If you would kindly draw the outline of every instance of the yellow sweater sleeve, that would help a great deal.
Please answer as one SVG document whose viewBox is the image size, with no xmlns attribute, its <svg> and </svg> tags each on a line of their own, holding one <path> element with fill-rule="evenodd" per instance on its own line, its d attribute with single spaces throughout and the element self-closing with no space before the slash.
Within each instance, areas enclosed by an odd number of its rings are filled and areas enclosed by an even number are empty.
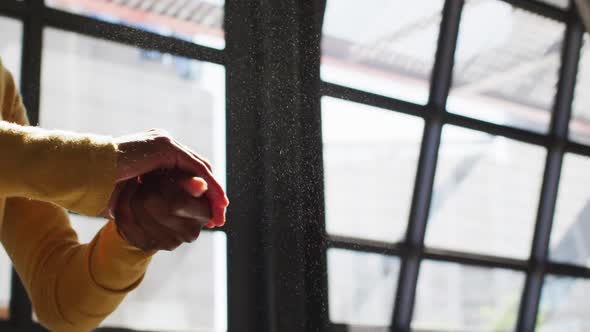
<svg viewBox="0 0 590 332">
<path fill-rule="evenodd" d="M 113 221 L 109 221 L 97 234 L 89 244 L 80 244 L 75 232 L 71 227 L 65 210 L 50 203 L 35 201 L 23 198 L 9 198 L 6 203 L 5 213 L 1 236 L 2 243 L 13 263 L 17 272 L 25 287 L 41 324 L 55 332 L 79 332 L 92 330 L 112 312 L 116 309 L 127 293 L 139 285 L 150 261 L 151 256 L 127 244 L 119 235 Z"/>
<path fill-rule="evenodd" d="M 134 289 L 141 281 L 152 256 L 128 244 L 119 236 L 114 222 L 110 221 L 103 227 L 89 244 L 80 244 L 63 207 L 89 215 L 95 215 L 104 208 L 113 189 L 116 164 L 114 145 L 104 139 L 49 131 L 25 127 L 27 121 L 24 108 L 11 76 L 0 64 L 0 103 L 2 119 L 17 123 L 18 125 L 0 121 L 0 200 L 5 200 L 4 216 L 0 215 L 0 239 L 28 293 L 40 322 L 51 330 L 58 332 L 71 332 L 88 331 L 95 327 L 118 306 L 128 292 Z"/>
</svg>

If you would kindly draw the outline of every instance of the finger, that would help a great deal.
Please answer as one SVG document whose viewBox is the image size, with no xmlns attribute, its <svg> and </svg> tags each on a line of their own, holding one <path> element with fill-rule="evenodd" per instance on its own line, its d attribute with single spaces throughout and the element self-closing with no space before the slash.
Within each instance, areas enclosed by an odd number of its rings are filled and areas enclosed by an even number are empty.
<svg viewBox="0 0 590 332">
<path fill-rule="evenodd" d="M 194 177 L 188 178 L 185 176 L 173 175 L 172 180 L 166 179 L 162 179 L 158 182 L 160 191 L 166 198 L 172 209 L 173 213 L 178 212 L 184 217 L 202 219 L 204 218 L 211 219 L 211 215 L 209 203 L 208 199 L 199 199 L 207 190 L 202 190 L 208 186 L 201 178 Z"/>
<path fill-rule="evenodd" d="M 132 209 L 138 223 L 142 229 L 152 240 L 149 246 L 151 250 L 164 250 L 171 251 L 177 248 L 183 241 L 179 239 L 173 234 L 170 231 L 159 225 L 155 218 L 145 209 L 146 195 L 142 187 L 142 191 L 132 203 Z"/>
<path fill-rule="evenodd" d="M 98 215 L 106 219 L 115 219 L 115 209 L 119 200 L 119 196 L 121 192 L 125 187 L 126 186 L 126 182 L 122 182 L 116 184 L 114 189 L 108 202 L 107 207 Z"/>
<path fill-rule="evenodd" d="M 196 198 L 200 197 L 206 193 L 208 189 L 208 185 L 202 178 L 196 177 L 185 177 L 177 180 L 176 179 L 176 183 L 186 192 L 192 196 Z"/>
<path fill-rule="evenodd" d="M 206 192 L 206 196 L 210 201 L 212 213 L 212 221 L 215 226 L 222 226 L 225 222 L 225 208 L 228 206 L 229 202 L 221 186 L 201 161 L 193 157 L 179 146 L 178 147 L 177 159 L 176 161 L 179 168 L 192 174 L 194 174 L 204 179 L 207 183 L 208 187 L 208 191 Z"/>
<path fill-rule="evenodd" d="M 126 182 L 126 184 L 119 194 L 119 198 L 115 210 L 115 223 L 120 234 L 128 243 L 144 251 L 148 251 L 147 244 L 151 241 L 135 221 L 135 217 L 131 208 L 131 200 L 138 190 L 139 185 L 136 180 L 133 179 Z"/>
<path fill-rule="evenodd" d="M 149 207 L 153 208 L 152 213 L 158 218 L 164 218 L 166 214 L 170 214 L 184 218 L 195 219 L 201 226 L 205 226 L 210 220 L 212 216 L 209 200 L 205 198 L 197 198 L 182 190 L 177 182 L 187 180 L 188 174 L 177 171 L 160 171 L 153 172 L 144 177 L 144 185 L 149 186 L 149 190 L 160 193 L 163 199 L 154 199 L 154 201 L 147 203 Z M 200 180 L 199 185 L 206 184 L 201 178 L 190 178 Z M 164 199 L 168 205 L 163 207 Z M 201 191 L 193 189 L 193 193 Z"/>
<path fill-rule="evenodd" d="M 178 170 L 158 170 L 160 171 L 151 172 L 142 177 L 146 182 L 155 183 L 160 186 L 160 191 L 167 197 L 172 196 L 178 192 L 183 191 L 194 197 L 200 197 L 207 191 L 208 187 L 206 182 L 202 178 L 196 177 L 188 173 Z"/>
<path fill-rule="evenodd" d="M 154 219 L 158 223 L 162 226 L 173 232 L 175 236 L 184 242 L 191 242 L 197 239 L 200 233 L 201 228 L 208 222 L 207 216 L 201 216 L 203 212 L 199 211 L 194 214 L 199 216 L 186 218 L 187 217 L 178 216 L 173 214 L 174 207 L 172 206 L 156 193 L 152 193 L 146 197 L 145 206 L 147 211 Z M 186 199 L 195 199 L 184 193 L 181 193 Z"/>
</svg>

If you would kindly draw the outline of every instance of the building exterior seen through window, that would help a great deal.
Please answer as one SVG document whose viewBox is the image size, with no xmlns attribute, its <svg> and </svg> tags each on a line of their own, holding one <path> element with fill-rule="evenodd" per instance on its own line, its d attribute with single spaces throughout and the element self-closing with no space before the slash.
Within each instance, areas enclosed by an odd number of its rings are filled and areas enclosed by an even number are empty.
<svg viewBox="0 0 590 332">
<path fill-rule="evenodd" d="M 531 252 L 547 152 L 545 147 L 446 124 L 442 131 L 425 239 L 425 247 L 527 261 Z M 508 1 L 488 0 L 466 0 L 462 8 L 454 62 L 452 82 L 446 107 L 449 112 L 501 125 L 542 133 L 548 133 L 559 78 L 566 24 L 513 6 Z M 331 97 L 322 97 L 322 111 L 327 233 L 339 240 L 341 236 L 351 242 L 376 241 L 384 246 L 403 242 L 407 227 L 424 122 L 419 118 Z M 433 0 L 412 2 L 376 0 L 364 2 L 328 0 L 323 27 L 321 75 L 326 82 L 423 105 L 427 104 L 444 2 Z M 412 328 L 421 330 L 460 331 L 514 331 L 527 275 L 521 271 L 422 260 L 416 289 Z M 328 249 L 330 318 L 333 322 L 353 325 L 390 326 L 400 263 L 396 257 L 337 249 Z M 587 246 L 590 193 L 585 176 L 590 160 L 585 156 L 565 154 L 550 246 L 550 257 L 555 261 L 587 266 L 590 256 Z M 586 286 L 586 280 L 546 276 L 537 324 L 538 331 L 586 331 L 589 327 L 587 302 L 581 294 Z M 571 140 L 587 143 L 590 103 L 586 102 L 588 53 L 585 45 L 581 53 L 570 130 Z M 546 1 L 552 5 L 568 8 L 568 1 Z"/>
<path fill-rule="evenodd" d="M 590 57 L 588 33 L 583 35 L 567 137 L 561 137 L 565 152 L 553 140 L 552 112 L 566 112 L 555 104 L 563 85 L 564 48 L 571 44 L 577 22 L 565 15 L 571 5 L 567 0 L 529 0 L 565 14 L 562 20 L 524 8 L 515 1 L 493 0 L 367 0 L 327 0 L 322 32 L 320 82 L 324 181 L 328 301 L 330 326 L 381 327 L 386 329 L 398 319 L 396 310 L 401 282 L 412 288 L 409 328 L 419 331 L 514 331 L 528 320 L 536 323 L 536 331 L 589 331 L 588 279 L 581 277 L 590 266 L 590 185 L 588 146 L 590 138 Z M 39 126 L 116 136 L 159 126 L 212 161 L 217 177 L 226 180 L 226 68 L 220 64 L 188 58 L 44 26 L 43 37 Z M 224 331 L 228 330 L 227 237 L 223 231 L 203 232 L 197 244 L 156 256 L 141 286 L 102 325 L 150 331 Z M 45 0 L 47 7 L 188 42 L 222 53 L 225 48 L 223 0 L 158 1 L 102 0 Z M 540 203 L 548 194 L 548 160 L 563 153 L 563 164 L 558 164 L 559 183 L 548 243 L 548 260 L 541 275 L 542 284 L 535 318 L 518 313 L 534 287 L 527 260 L 538 251 Z M 427 147 L 434 147 L 436 164 L 426 208 L 424 237 L 417 242 L 424 247 L 406 249 L 408 234 L 419 221 L 412 209 L 417 199 L 417 178 L 421 177 Z M 0 16 L 0 54 L 4 65 L 20 79 L 22 22 Z M 439 64 L 445 63 L 440 48 L 453 47 L 451 78 L 441 108 L 431 94 Z M 5 255 L 0 255 L 0 319 L 9 319 L 11 263 Z M 70 218 L 82 242 L 88 242 L 105 221 L 74 215 Z M 440 141 L 424 142 L 435 129 L 427 112 L 442 112 Z M 442 24 L 453 25 L 448 8 L 461 8 L 455 44 Z M 416 280 L 408 277 L 412 258 L 420 262 Z M 388 100 L 378 105 L 369 100 Z"/>
</svg>

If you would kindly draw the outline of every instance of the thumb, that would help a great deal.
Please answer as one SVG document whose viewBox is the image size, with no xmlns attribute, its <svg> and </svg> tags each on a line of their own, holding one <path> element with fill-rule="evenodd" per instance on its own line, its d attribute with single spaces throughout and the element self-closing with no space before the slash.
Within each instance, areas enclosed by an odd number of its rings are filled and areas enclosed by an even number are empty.
<svg viewBox="0 0 590 332">
<path fill-rule="evenodd" d="M 114 189 L 109 199 L 108 204 L 105 208 L 98 216 L 107 219 L 114 219 L 114 212 L 121 192 L 126 183 L 127 182 L 120 182 L 116 184 Z"/>
<path fill-rule="evenodd" d="M 194 197 L 199 197 L 203 195 L 208 190 L 208 186 L 205 180 L 199 177 L 185 177 L 177 179 L 177 182 L 185 191 Z"/>
</svg>

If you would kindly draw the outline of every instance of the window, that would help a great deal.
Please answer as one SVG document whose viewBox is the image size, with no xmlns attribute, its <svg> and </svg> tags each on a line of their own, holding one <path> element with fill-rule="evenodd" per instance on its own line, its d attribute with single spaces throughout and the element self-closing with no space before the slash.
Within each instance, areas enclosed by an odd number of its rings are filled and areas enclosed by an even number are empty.
<svg viewBox="0 0 590 332">
<path fill-rule="evenodd" d="M 587 298 L 580 295 L 588 292 L 589 283 L 587 279 L 577 279 L 568 277 L 549 275 L 545 279 L 541 301 L 539 314 L 537 323 L 539 327 L 537 330 L 541 332 L 560 331 L 566 330 L 571 331 L 582 331 L 587 330 L 590 326 L 587 318 L 588 313 Z"/>
<path fill-rule="evenodd" d="M 327 281 L 330 328 L 342 330 L 488 331 L 536 330 L 541 331 L 583 331 L 588 328 L 587 303 L 581 295 L 587 285 L 589 257 L 586 241 L 590 233 L 584 223 L 590 191 L 586 177 L 590 154 L 584 117 L 587 55 L 583 27 L 566 1 L 450 0 L 438 3 L 429 1 L 409 5 L 404 1 L 366 2 L 327 0 L 322 42 L 321 93 L 327 256 Z"/>
<path fill-rule="evenodd" d="M 343 236 L 350 236 L 376 240 L 394 242 L 400 240 L 404 234 L 419 151 L 423 121 L 417 118 L 335 98 L 326 97 L 322 98 L 322 117 L 325 177 L 326 215 L 326 226 L 328 233 Z"/>
<path fill-rule="evenodd" d="M 588 34 L 585 34 L 579 66 L 577 82 L 575 92 L 572 113 L 572 120 L 570 124 L 570 138 L 575 141 L 587 144 L 590 143 L 590 128 L 590 114 L 588 110 L 590 107 L 590 97 L 586 94 L 582 92 L 590 87 L 590 38 Z"/>
<path fill-rule="evenodd" d="M 365 253 L 339 249 L 329 249 L 328 256 L 329 301 L 333 304 L 330 308 L 330 317 L 333 322 L 363 325 L 388 325 L 395 296 L 395 288 L 399 271 L 399 258 L 369 253 Z"/>
<path fill-rule="evenodd" d="M 505 2 L 494 0 L 467 0 L 464 5 L 457 43 L 452 85 L 449 97 L 448 106 L 449 111 L 494 122 L 543 132 L 547 131 L 556 90 L 561 51 L 565 27 L 563 23 L 517 8 Z M 502 25 L 495 24 L 501 21 Z"/>
<path fill-rule="evenodd" d="M 584 185 L 588 180 L 588 175 L 585 171 L 590 165 L 590 158 L 573 154 L 566 154 L 564 158 L 554 220 L 553 230 L 551 236 L 550 255 L 553 260 L 561 262 L 585 266 L 590 265 L 590 249 L 585 238 L 588 233 L 589 222 L 588 213 L 590 213 L 590 193 Z"/>
<path fill-rule="evenodd" d="M 122 45 L 46 27 L 44 34 L 44 48 L 42 66 L 42 87 L 40 111 L 40 126 L 45 128 L 71 130 L 116 136 L 157 127 L 167 130 L 176 138 L 211 161 L 215 172 L 222 181 L 225 177 L 225 75 L 223 66 Z M 217 231 L 203 233 L 195 245 L 184 245 L 171 253 L 161 252 L 155 256 L 143 282 L 102 325 L 143 330 L 174 330 L 193 331 L 201 329 L 223 330 L 227 328 L 225 233 Z M 96 234 L 105 221 L 72 215 L 74 227 L 79 234 Z M 196 305 L 200 310 L 193 310 Z"/>
<path fill-rule="evenodd" d="M 323 27 L 321 76 L 323 80 L 375 93 L 424 104 L 428 97 L 428 83 L 434 60 L 443 0 L 424 0 L 409 7 L 402 1 L 371 0 L 361 5 L 351 1 L 327 1 Z"/>
<path fill-rule="evenodd" d="M 3 38 L 0 53 L 4 65 L 23 83 L 22 94 L 32 123 L 45 128 L 79 131 L 115 136 L 156 127 L 163 128 L 191 148 L 197 150 L 212 162 L 216 175 L 225 187 L 226 159 L 225 98 L 226 76 L 223 60 L 224 36 L 222 25 L 224 14 L 224 1 L 193 0 L 189 11 L 186 1 L 167 1 L 165 8 L 151 0 L 143 3 L 120 1 L 48 1 L 8 2 L 0 7 L 0 15 L 4 11 L 13 18 L 0 17 L 0 34 Z M 223 230 L 205 230 L 195 244 L 182 246 L 173 252 L 156 254 L 141 286 L 126 298 L 115 312 L 101 326 L 147 331 L 227 331 L 227 237 Z M 10 261 L 2 251 L 0 266 L 0 329 L 10 331 L 17 325 L 19 331 L 32 331 L 38 328 L 23 288 L 11 283 Z M 72 214 L 71 221 L 82 243 L 89 242 L 106 221 Z M 24 77 L 20 77 L 21 58 L 28 62 L 23 64 Z"/>
<path fill-rule="evenodd" d="M 590 236 L 584 221 L 590 195 L 585 174 L 590 156 L 587 121 L 588 37 L 569 0 L 366 0 L 268 1 L 212 0 L 33 0 L 0 2 L 1 34 L 14 31 L 0 47 L 1 55 L 22 53 L 22 64 L 9 64 L 21 75 L 22 93 L 33 123 L 47 127 L 91 131 L 111 135 L 161 126 L 212 159 L 220 176 L 227 180 L 233 219 L 225 230 L 204 232 L 198 245 L 156 257 L 144 284 L 102 326 L 152 331 L 324 331 L 587 331 L 588 304 L 585 298 L 590 269 L 585 240 Z M 11 332 L 37 330 L 23 289 L 12 282 L 9 319 L 0 321 L 0 329 Z M 104 221 L 72 215 L 73 223 L 83 241 L 88 241 Z M 201 280 L 214 280 L 212 287 L 192 284 Z M 167 270 L 176 271 L 174 279 L 164 281 Z M 208 125 L 197 131 L 191 126 L 197 121 Z M 106 127 L 105 117 L 120 119 Z M 23 43 L 17 43 L 21 25 Z M 207 312 L 194 309 L 208 304 Z"/>
<path fill-rule="evenodd" d="M 425 260 L 422 264 L 418 282 L 414 317 L 412 327 L 419 330 L 450 331 L 513 331 L 516 323 L 519 296 L 522 292 L 524 283 L 524 274 L 508 270 L 484 268 L 452 263 L 444 263 Z"/>
<path fill-rule="evenodd" d="M 127 0 L 114 1 L 104 0 L 46 0 L 46 4 L 51 7 L 70 12 L 95 18 L 100 20 L 133 27 L 167 36 L 173 36 L 184 40 L 219 49 L 223 49 L 225 44 L 223 29 L 224 9 L 224 0 L 180 1 L 176 0 L 166 1 L 143 0 L 139 1 Z"/>
<path fill-rule="evenodd" d="M 538 198 L 542 183 L 543 163 L 546 157 L 545 148 L 454 126 L 444 126 L 442 134 L 437 170 L 425 242 L 428 246 L 440 248 L 527 259 L 532 241 Z"/>
</svg>

